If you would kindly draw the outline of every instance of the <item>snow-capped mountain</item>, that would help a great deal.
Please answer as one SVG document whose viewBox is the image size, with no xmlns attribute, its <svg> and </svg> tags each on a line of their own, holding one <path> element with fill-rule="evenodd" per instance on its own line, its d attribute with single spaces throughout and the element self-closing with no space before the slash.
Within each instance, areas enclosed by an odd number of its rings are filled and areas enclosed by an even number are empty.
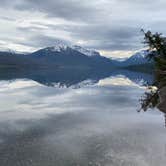
<svg viewBox="0 0 166 166">
<path fill-rule="evenodd" d="M 107 68 L 113 68 L 114 66 L 112 62 L 107 58 L 102 56 L 96 51 L 88 49 L 86 49 L 80 46 L 70 46 L 62 44 L 56 44 L 55 46 L 51 47 L 47 47 L 34 52 L 28 55 L 30 58 L 35 60 L 44 62 L 45 63 L 50 65 L 53 64 L 58 66 L 69 67 L 86 68 L 100 70 L 98 69 L 103 70 Z"/>
<path fill-rule="evenodd" d="M 69 47 L 67 45 L 63 44 L 57 44 L 57 45 L 50 47 L 44 48 L 43 51 L 45 49 L 46 51 L 59 52 L 64 51 Z"/>
<path fill-rule="evenodd" d="M 143 51 L 138 52 L 130 57 L 124 60 L 113 60 L 115 65 L 120 66 L 130 66 L 137 65 L 141 65 L 149 63 L 152 63 L 152 60 L 149 60 L 147 56 L 149 53 L 149 51 L 145 50 L 141 50 Z"/>
<path fill-rule="evenodd" d="M 71 51 L 70 52 L 72 51 L 70 50 L 76 51 L 80 53 L 89 57 L 96 56 L 100 56 L 100 53 L 94 50 L 84 48 L 80 46 L 75 45 L 71 46 L 70 46 L 63 44 L 56 44 L 55 46 L 49 47 L 42 49 L 41 50 L 54 53 L 60 52 L 58 53 L 63 52 Z"/>
<path fill-rule="evenodd" d="M 153 62 L 148 60 L 147 56 L 149 52 L 145 50 L 137 53 L 130 57 L 131 58 L 123 59 L 113 59 L 111 60 L 103 56 L 100 56 L 100 53 L 94 50 L 86 49 L 80 46 L 70 46 L 62 44 L 56 44 L 55 46 L 43 48 L 32 53 L 24 54 L 17 54 L 16 52 L 10 51 L 4 52 L 0 51 L 0 61 L 3 65 L 6 64 L 12 64 L 16 66 L 20 66 L 25 65 L 37 67 L 38 66 L 40 67 L 45 66 L 55 68 L 53 67 L 70 68 L 78 68 L 92 70 L 92 69 L 97 71 L 108 70 L 108 71 L 112 69 L 119 68 L 142 65 L 147 64 L 147 63 L 152 64 L 152 63 Z"/>
<path fill-rule="evenodd" d="M 135 54 L 129 58 L 125 61 L 124 60 L 125 64 L 130 65 L 136 65 L 149 63 L 149 61 L 147 57 L 147 56 L 149 53 L 150 52 L 146 50 L 142 50 L 144 51 L 141 51 Z"/>
<path fill-rule="evenodd" d="M 75 45 L 71 47 L 73 49 L 85 55 L 90 56 L 100 56 L 100 53 L 94 50 L 88 49 L 86 49 L 80 46 Z"/>
</svg>

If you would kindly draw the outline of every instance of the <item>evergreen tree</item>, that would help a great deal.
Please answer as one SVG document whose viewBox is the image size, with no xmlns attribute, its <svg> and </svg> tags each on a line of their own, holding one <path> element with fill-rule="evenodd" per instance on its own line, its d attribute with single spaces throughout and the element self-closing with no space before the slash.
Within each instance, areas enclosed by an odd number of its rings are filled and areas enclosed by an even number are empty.
<svg viewBox="0 0 166 166">
<path fill-rule="evenodd" d="M 153 58 L 155 62 L 155 66 L 157 71 L 162 73 L 166 71 L 166 38 L 161 35 L 163 34 L 159 33 L 153 33 L 150 31 L 145 32 L 144 30 L 140 30 L 144 33 L 144 42 L 149 48 L 149 52 L 150 52 L 148 57 L 151 59 Z"/>
<path fill-rule="evenodd" d="M 140 99 L 141 105 L 141 110 L 142 110 L 146 111 L 148 108 L 152 108 L 160 105 L 166 102 L 165 98 L 162 97 L 162 102 L 159 100 L 161 100 L 161 96 L 159 95 L 163 90 L 165 93 L 166 81 L 166 38 L 161 35 L 163 34 L 159 33 L 153 33 L 150 31 L 145 32 L 144 30 L 140 30 L 144 33 L 144 42 L 148 47 L 149 51 L 149 55 L 147 56 L 151 59 L 154 59 L 155 65 L 155 84 L 154 84 L 157 88 L 155 91 L 149 87 L 149 91 L 145 93 L 141 100 Z M 164 109 L 161 110 L 166 113 L 166 108 Z"/>
</svg>

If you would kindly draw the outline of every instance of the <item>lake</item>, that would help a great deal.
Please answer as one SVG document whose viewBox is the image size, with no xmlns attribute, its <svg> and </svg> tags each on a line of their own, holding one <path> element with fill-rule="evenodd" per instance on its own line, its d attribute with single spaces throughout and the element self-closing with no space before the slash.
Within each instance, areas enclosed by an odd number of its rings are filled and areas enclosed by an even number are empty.
<svg viewBox="0 0 166 166">
<path fill-rule="evenodd" d="M 103 78 L 92 79 L 88 78 L 78 81 L 74 81 L 67 84 L 55 81 L 50 84 L 49 79 L 42 79 L 42 81 L 27 78 L 5 79 L 0 81 L 0 165 L 5 166 L 95 166 L 165 166 L 166 160 L 166 136 L 165 119 L 164 114 L 156 109 L 153 109 L 146 112 L 138 112 L 140 105 L 139 100 L 146 90 L 145 86 L 146 82 L 143 77 L 151 81 L 151 76 L 144 74 L 124 72 L 120 71 Z"/>
</svg>

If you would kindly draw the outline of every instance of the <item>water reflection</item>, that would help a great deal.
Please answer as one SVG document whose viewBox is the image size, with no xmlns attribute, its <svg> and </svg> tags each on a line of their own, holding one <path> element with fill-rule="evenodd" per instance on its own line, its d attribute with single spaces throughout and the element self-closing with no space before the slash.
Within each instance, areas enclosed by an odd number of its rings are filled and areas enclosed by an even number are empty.
<svg viewBox="0 0 166 166">
<path fill-rule="evenodd" d="M 160 112 L 151 111 L 139 114 L 135 111 L 139 106 L 138 100 L 146 89 L 137 84 L 139 79 L 132 79 L 137 81 L 132 81 L 124 75 L 115 73 L 119 76 L 112 74 L 109 78 L 97 79 L 87 79 L 83 85 L 81 82 L 79 88 L 63 88 L 47 86 L 42 82 L 29 79 L 18 79 L 10 81 L 0 81 L 0 134 L 0 162 L 2 166 L 53 166 L 81 166 L 90 165 L 95 166 L 100 165 L 105 166 L 109 165 L 118 166 L 127 166 L 131 165 L 140 166 L 157 166 L 155 165 L 165 166 L 166 160 L 165 156 L 166 152 L 165 146 L 166 144 L 166 133 L 161 123 L 162 119 Z M 74 80 L 69 87 L 78 85 Z M 95 80 L 91 85 L 89 80 Z M 136 75 L 133 74 L 130 78 L 134 78 Z"/>
<path fill-rule="evenodd" d="M 156 108 L 157 106 L 158 110 L 159 110 L 164 113 L 165 121 L 165 127 L 166 125 L 166 82 L 165 77 L 166 79 L 166 75 L 165 73 L 161 73 L 157 72 L 155 74 L 155 82 L 153 86 L 148 86 L 148 90 L 145 92 L 140 101 L 141 103 L 141 107 L 140 111 L 142 110 L 146 111 L 150 108 Z"/>
<path fill-rule="evenodd" d="M 94 84 L 105 78 L 111 77 L 122 76 L 125 78 L 127 78 L 133 82 L 140 85 L 148 85 L 153 83 L 153 75 L 146 73 L 137 72 L 125 70 L 117 70 L 107 71 L 79 70 L 72 69 L 68 68 L 70 69 L 59 69 L 55 71 L 53 70 L 42 69 L 34 71 L 28 70 L 20 70 L 12 69 L 7 69 L 7 71 L 0 71 L 0 80 L 5 80 L 22 79 L 26 78 L 27 79 L 33 80 L 39 83 L 47 86 L 60 87 L 68 87 L 79 88 L 83 86 L 90 85 Z"/>
</svg>

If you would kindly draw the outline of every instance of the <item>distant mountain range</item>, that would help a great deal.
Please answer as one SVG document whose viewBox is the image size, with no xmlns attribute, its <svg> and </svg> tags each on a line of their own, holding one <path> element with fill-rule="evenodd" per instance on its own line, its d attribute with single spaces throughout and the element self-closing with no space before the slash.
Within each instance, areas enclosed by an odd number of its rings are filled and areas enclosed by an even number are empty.
<svg viewBox="0 0 166 166">
<path fill-rule="evenodd" d="M 149 51 L 145 50 L 138 52 L 130 57 L 125 59 L 112 60 L 113 64 L 119 68 L 121 68 L 134 71 L 150 73 L 153 73 L 154 69 L 154 63 L 152 59 L 151 61 L 148 57 Z"/>
<path fill-rule="evenodd" d="M 71 46 L 71 47 L 64 45 L 57 45 L 54 47 L 49 47 L 41 49 L 32 53 L 19 53 L 12 51 L 0 51 L 0 80 L 5 80 L 19 78 L 17 79 L 28 78 L 41 83 L 48 86 L 53 86 L 58 83 L 58 85 L 63 86 L 80 85 L 80 81 L 87 85 L 87 81 L 84 82 L 84 80 L 91 80 L 95 82 L 106 77 L 122 74 L 135 82 L 151 83 L 150 81 L 152 76 L 150 73 L 152 70 L 151 61 L 146 60 L 147 51 L 142 51 L 134 55 L 129 58 L 121 60 L 122 59 L 116 60 L 111 59 L 101 56 L 99 52 L 92 50 L 86 49 L 79 46 Z M 140 73 L 138 74 L 142 77 L 135 77 L 136 73 Z M 147 72 L 149 68 L 150 72 Z M 141 72 L 146 74 L 141 74 Z"/>
<path fill-rule="evenodd" d="M 98 52 L 91 50 L 85 49 L 79 46 L 74 46 L 70 47 L 65 45 L 58 45 L 54 47 L 49 47 L 42 49 L 39 50 L 28 55 L 27 56 L 32 59 L 35 60 L 42 62 L 40 63 L 45 63 L 51 65 L 55 65 L 55 64 L 60 67 L 66 67 L 79 68 L 94 69 L 96 70 L 101 69 L 99 70 L 106 69 L 110 69 L 114 67 L 113 63 L 108 58 L 101 56 L 100 55 Z"/>
<path fill-rule="evenodd" d="M 108 58 L 101 56 L 98 52 L 80 47 L 81 46 L 72 46 L 70 47 L 65 45 L 59 44 L 61 45 L 57 45 L 54 47 L 49 47 L 33 52 L 34 53 L 22 54 L 16 53 L 12 51 L 5 52 L 5 51 L 0 52 L 0 68 L 4 67 L 21 68 L 48 68 L 54 70 L 58 68 L 74 68 L 88 70 L 104 70 L 108 69 L 109 70 L 113 68 L 114 68 L 114 64 Z"/>
<path fill-rule="evenodd" d="M 78 70 L 92 70 L 99 71 L 112 70 L 118 68 L 129 68 L 134 69 L 136 65 L 136 67 L 140 66 L 140 68 L 144 68 L 142 67 L 148 64 L 148 65 L 153 63 L 154 62 L 147 60 L 148 51 L 141 51 L 126 59 L 120 59 L 118 60 L 110 59 L 100 55 L 100 53 L 94 50 L 86 49 L 82 47 L 78 46 L 69 46 L 61 44 L 57 44 L 57 45 L 53 47 L 49 47 L 41 49 L 32 53 L 22 54 L 12 51 L 1 51 L 0 54 L 0 69 L 5 68 L 14 68 L 22 70 L 27 69 L 40 69 L 42 68 L 52 70 L 56 70 L 60 68 L 75 68 Z"/>
<path fill-rule="evenodd" d="M 138 52 L 130 57 L 125 59 L 121 59 L 113 60 L 113 63 L 118 66 L 124 67 L 136 65 L 141 65 L 146 64 L 153 63 L 153 61 L 148 59 L 147 55 L 149 54 L 149 51 L 145 50 L 141 50 L 143 51 Z"/>
</svg>

